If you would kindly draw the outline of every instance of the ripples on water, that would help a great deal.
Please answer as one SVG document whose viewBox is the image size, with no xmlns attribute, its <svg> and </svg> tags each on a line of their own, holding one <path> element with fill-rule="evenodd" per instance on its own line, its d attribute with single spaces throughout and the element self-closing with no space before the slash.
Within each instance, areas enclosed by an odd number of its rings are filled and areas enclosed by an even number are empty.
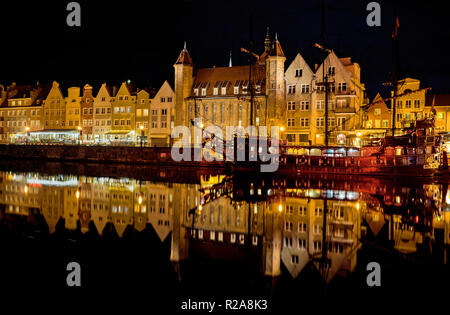
<svg viewBox="0 0 450 315">
<path fill-rule="evenodd" d="M 244 175 L 200 174 L 177 176 L 177 172 L 156 181 L 149 176 L 140 179 L 56 174 L 41 172 L 0 171 L 0 223 L 1 231 L 3 286 L 16 289 L 23 287 L 42 288 L 42 282 L 56 290 L 65 289 L 65 265 L 70 261 L 78 261 L 82 264 L 84 289 L 105 292 L 111 297 L 127 293 L 176 310 L 181 299 L 196 297 L 208 300 L 229 297 L 248 297 L 269 298 L 271 309 L 296 309 L 299 303 L 347 303 L 349 298 L 381 299 L 410 290 L 428 290 L 437 281 L 448 281 L 447 252 L 450 236 L 450 194 L 447 183 L 431 182 L 395 182 L 378 178 L 258 177 Z M 379 262 L 382 267 L 382 290 L 366 287 L 366 264 L 371 261 Z"/>
</svg>

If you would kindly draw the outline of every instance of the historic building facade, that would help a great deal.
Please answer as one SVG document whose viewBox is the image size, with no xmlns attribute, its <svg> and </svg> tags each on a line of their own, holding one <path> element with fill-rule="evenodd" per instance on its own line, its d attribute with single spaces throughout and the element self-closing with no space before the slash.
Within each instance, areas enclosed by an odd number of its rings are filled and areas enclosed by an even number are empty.
<svg viewBox="0 0 450 315">
<path fill-rule="evenodd" d="M 52 84 L 52 87 L 45 100 L 43 106 L 43 120 L 45 129 L 65 129 L 66 114 L 66 110 L 65 99 L 58 82 L 54 81 Z"/>
<path fill-rule="evenodd" d="M 174 115 L 175 117 L 174 100 L 175 94 L 169 83 L 165 81 L 151 101 L 151 106 L 147 107 L 147 109 L 143 109 L 143 114 L 146 114 L 145 110 L 148 110 L 148 116 L 143 117 L 149 121 L 148 129 L 149 131 L 149 144 L 152 146 L 169 146 L 171 143 L 171 131 L 174 126 Z"/>
<path fill-rule="evenodd" d="M 84 127 L 80 124 L 81 120 L 81 113 L 80 115 L 81 107 L 81 102 L 80 87 L 69 87 L 68 90 L 68 95 L 65 100 L 65 106 L 64 110 L 66 114 L 65 117 L 65 124 L 63 123 L 63 127 L 65 126 L 65 129 L 74 130 Z"/>
<path fill-rule="evenodd" d="M 219 126 L 225 131 L 225 126 L 241 127 L 245 128 L 250 125 L 259 126 L 277 126 L 283 127 L 286 119 L 285 92 L 284 65 L 285 57 L 279 41 L 276 37 L 273 44 L 267 43 L 263 53 L 251 67 L 251 79 L 249 66 L 236 66 L 205 68 L 195 69 L 190 55 L 185 46 L 174 65 L 175 71 L 175 125 L 183 125 L 192 128 L 205 128 L 211 125 Z M 253 108 L 251 108 L 250 86 L 249 81 L 253 81 Z M 202 126 L 193 125 L 196 119 L 202 119 Z"/>
<path fill-rule="evenodd" d="M 107 140 L 107 134 L 111 131 L 112 107 L 113 95 L 111 95 L 112 91 L 104 82 L 100 88 L 95 98 L 94 97 L 93 108 L 94 112 L 93 117 L 94 122 L 93 127 L 94 141 L 95 143 L 104 142 Z"/>
<path fill-rule="evenodd" d="M 424 118 L 424 112 L 426 93 L 428 89 L 424 88 L 420 88 L 420 80 L 410 78 L 406 78 L 399 81 L 397 86 L 396 109 L 396 117 L 395 126 L 397 130 L 409 127 L 418 119 Z M 391 100 L 391 109 L 392 105 L 393 100 Z"/>
<path fill-rule="evenodd" d="M 135 113 L 136 92 L 133 86 L 123 81 L 115 97 L 112 106 L 112 124 L 110 133 L 112 143 L 118 143 L 126 142 L 130 143 L 135 141 Z"/>
<path fill-rule="evenodd" d="M 94 100 L 93 93 L 93 87 L 88 84 L 86 84 L 83 89 L 83 94 L 81 100 L 81 123 L 83 135 L 82 139 L 89 142 L 93 142 L 93 127 L 94 123 L 93 114 L 93 109 L 94 111 L 93 104 Z"/>
</svg>

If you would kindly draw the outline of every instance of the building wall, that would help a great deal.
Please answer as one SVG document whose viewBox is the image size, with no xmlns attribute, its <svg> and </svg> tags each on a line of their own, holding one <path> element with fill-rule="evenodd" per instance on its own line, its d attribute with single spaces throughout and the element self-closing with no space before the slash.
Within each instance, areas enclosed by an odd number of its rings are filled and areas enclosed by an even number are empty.
<svg viewBox="0 0 450 315">
<path fill-rule="evenodd" d="M 137 136 L 141 136 L 143 131 L 143 135 L 148 138 L 149 134 L 149 118 L 150 108 L 151 102 L 149 92 L 142 90 L 137 93 L 136 111 L 135 113 L 136 123 L 135 128 Z M 142 130 L 140 129 L 141 125 L 143 128 Z"/>
<path fill-rule="evenodd" d="M 65 120 L 66 121 L 65 125 L 65 129 L 73 130 L 79 127 L 83 128 L 81 121 L 81 102 L 80 87 L 70 87 L 68 90 L 68 95 L 65 100 L 65 111 L 66 115 Z"/>
<path fill-rule="evenodd" d="M 134 115 L 135 111 L 136 95 L 131 95 L 126 83 L 124 82 L 119 89 L 116 96 L 114 98 L 114 102 L 112 105 L 112 121 L 111 132 L 117 132 L 113 135 L 115 140 L 121 140 L 135 141 L 135 117 Z"/>
<path fill-rule="evenodd" d="M 316 131 L 315 118 L 319 114 L 316 104 L 313 103 L 313 84 L 315 75 L 301 55 L 299 53 L 287 69 L 285 74 L 286 78 L 286 102 L 287 120 L 285 124 L 288 144 L 308 145 L 310 140 L 313 143 Z M 308 86 L 308 92 L 302 91 L 302 86 L 304 87 Z M 320 115 L 323 115 L 323 111 L 321 111 Z"/>
<path fill-rule="evenodd" d="M 149 112 L 148 121 L 149 123 L 150 145 L 169 145 L 171 140 L 170 136 L 172 128 L 175 127 L 173 123 L 175 114 L 175 94 L 167 81 L 165 81 L 152 100 Z"/>
<path fill-rule="evenodd" d="M 420 89 L 420 81 L 415 79 L 408 78 L 399 81 L 397 95 L 402 95 L 409 91 L 411 92 L 405 95 L 396 97 L 396 128 L 405 128 L 411 126 L 415 120 L 424 118 L 424 110 L 426 93 L 426 89 Z M 392 107 L 392 101 L 391 102 L 391 109 Z"/>
<path fill-rule="evenodd" d="M 43 112 L 44 129 L 64 129 L 66 125 L 66 109 L 65 100 L 62 92 L 60 88 L 58 82 L 54 81 L 51 89 L 43 105 Z"/>
<path fill-rule="evenodd" d="M 94 112 L 93 104 L 94 100 L 92 87 L 90 85 L 86 84 L 83 89 L 83 95 L 81 99 L 81 119 L 80 119 L 83 130 L 83 140 L 93 140 L 93 127 L 94 123 L 93 110 Z"/>
<path fill-rule="evenodd" d="M 112 102 L 113 98 L 110 94 L 107 87 L 106 88 L 106 83 L 103 83 L 100 88 L 94 100 L 93 104 L 93 108 L 94 112 L 93 117 L 94 122 L 93 125 L 93 131 L 95 142 L 101 141 L 105 141 L 107 137 L 107 133 L 111 130 L 112 118 Z"/>
</svg>

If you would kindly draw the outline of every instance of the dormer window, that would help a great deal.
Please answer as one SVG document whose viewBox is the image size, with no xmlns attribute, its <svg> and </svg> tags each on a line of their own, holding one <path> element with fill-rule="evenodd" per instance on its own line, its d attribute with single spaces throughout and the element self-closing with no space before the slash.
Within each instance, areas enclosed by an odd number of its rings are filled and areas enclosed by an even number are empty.
<svg viewBox="0 0 450 315">
<path fill-rule="evenodd" d="M 230 83 L 229 81 L 223 81 L 221 85 L 221 93 L 222 95 L 226 95 L 227 93 L 227 89 Z"/>
<path fill-rule="evenodd" d="M 213 95 L 218 95 L 218 88 L 216 87 L 214 87 L 213 91 Z"/>
<path fill-rule="evenodd" d="M 234 94 L 239 94 L 239 88 L 242 82 L 241 80 L 237 80 L 234 85 Z"/>
<path fill-rule="evenodd" d="M 199 93 L 198 88 L 197 88 L 195 89 L 194 90 L 194 95 L 197 96 L 198 96 L 198 91 Z"/>
<path fill-rule="evenodd" d="M 202 96 L 206 96 L 206 88 L 202 88 L 202 92 L 201 90 Z"/>
<path fill-rule="evenodd" d="M 249 86 L 249 82 L 248 80 L 244 80 L 243 82 L 242 80 L 242 94 L 247 94 Z"/>
</svg>

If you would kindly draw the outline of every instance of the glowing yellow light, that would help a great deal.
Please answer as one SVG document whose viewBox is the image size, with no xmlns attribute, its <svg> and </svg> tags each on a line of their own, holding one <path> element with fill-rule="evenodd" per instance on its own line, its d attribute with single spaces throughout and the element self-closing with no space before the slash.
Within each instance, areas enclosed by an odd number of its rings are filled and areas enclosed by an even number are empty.
<svg viewBox="0 0 450 315">
<path fill-rule="evenodd" d="M 360 208 L 360 204 L 358 203 L 360 202 L 356 203 L 356 209 L 359 210 Z"/>
<path fill-rule="evenodd" d="M 202 122 L 199 126 L 201 127 L 199 128 L 203 128 L 204 126 L 204 124 Z"/>
<path fill-rule="evenodd" d="M 282 204 L 279 204 L 278 209 L 279 212 L 282 212 Z"/>
<path fill-rule="evenodd" d="M 400 203 L 401 199 L 400 200 L 400 196 L 396 196 L 396 203 Z"/>
<path fill-rule="evenodd" d="M 79 199 L 80 195 L 80 193 L 77 189 L 76 194 L 76 198 Z"/>
<path fill-rule="evenodd" d="M 25 129 L 27 132 L 30 130 L 30 127 L 26 126 Z"/>
<path fill-rule="evenodd" d="M 359 137 L 361 137 L 362 133 L 360 132 L 358 132 L 357 135 Z"/>
<path fill-rule="evenodd" d="M 281 130 L 283 132 L 285 128 L 283 127 L 285 126 L 281 126 L 280 128 L 280 132 Z"/>
<path fill-rule="evenodd" d="M 144 126 L 142 125 L 140 125 L 140 130 L 143 130 L 144 128 Z"/>
<path fill-rule="evenodd" d="M 28 186 L 25 186 L 24 188 L 24 192 L 27 193 L 28 191 Z"/>
<path fill-rule="evenodd" d="M 80 131 L 83 129 L 81 128 L 83 127 L 79 126 L 76 128 Z"/>
<path fill-rule="evenodd" d="M 199 205 L 198 208 L 199 211 L 202 211 L 202 205 Z"/>
<path fill-rule="evenodd" d="M 321 136 L 318 134 L 316 134 L 316 138 L 319 138 Z"/>
<path fill-rule="evenodd" d="M 446 203 L 449 204 L 450 204 L 450 192 L 448 189 L 446 196 Z"/>
<path fill-rule="evenodd" d="M 139 206 L 140 205 L 142 204 L 142 196 L 139 196 L 138 199 Z"/>
</svg>

